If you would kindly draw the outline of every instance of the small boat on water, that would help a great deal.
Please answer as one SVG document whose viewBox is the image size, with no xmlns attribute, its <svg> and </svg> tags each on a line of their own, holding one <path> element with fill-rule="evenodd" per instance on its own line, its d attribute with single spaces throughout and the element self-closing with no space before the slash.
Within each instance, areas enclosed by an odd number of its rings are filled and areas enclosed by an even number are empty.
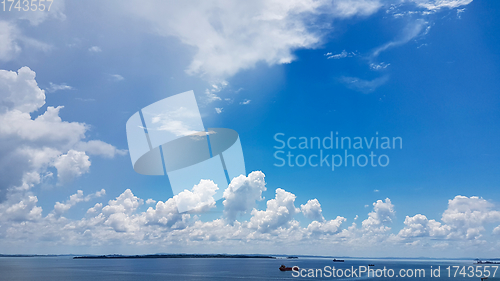
<svg viewBox="0 0 500 281">
<path fill-rule="evenodd" d="M 475 264 L 500 264 L 500 262 L 487 261 L 483 261 L 478 259 L 476 259 L 474 263 Z"/>
<path fill-rule="evenodd" d="M 299 270 L 298 266 L 288 267 L 284 266 L 286 265 L 281 265 L 279 268 L 280 271 L 290 271 L 294 270 L 297 271 Z"/>
<path fill-rule="evenodd" d="M 333 259 L 333 262 L 344 262 L 344 260 L 337 259 Z"/>
</svg>

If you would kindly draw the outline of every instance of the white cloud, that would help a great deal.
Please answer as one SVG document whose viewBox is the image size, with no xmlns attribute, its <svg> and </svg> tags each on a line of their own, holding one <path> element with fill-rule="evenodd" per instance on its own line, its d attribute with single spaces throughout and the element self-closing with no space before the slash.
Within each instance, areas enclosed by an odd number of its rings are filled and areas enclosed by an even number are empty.
<svg viewBox="0 0 500 281">
<path fill-rule="evenodd" d="M 484 231 L 484 224 L 493 222 L 500 221 L 500 212 L 496 210 L 493 210 L 494 205 L 484 199 L 475 196 L 469 197 L 457 195 L 454 199 L 449 200 L 448 204 L 448 208 L 443 214 L 442 221 L 452 228 L 451 236 L 464 236 L 468 239 L 475 239 L 481 236 L 480 232 Z"/>
<path fill-rule="evenodd" d="M 151 204 L 155 204 L 156 202 L 157 201 L 151 198 L 150 198 L 146 200 L 146 204 L 149 204 L 147 205 Z"/>
<path fill-rule="evenodd" d="M 374 206 L 373 211 L 368 214 L 368 218 L 362 222 L 363 230 L 371 232 L 384 232 L 390 230 L 390 227 L 388 227 L 392 222 L 395 216 L 394 206 L 389 198 L 386 198 L 385 201 L 378 200 L 372 205 Z"/>
<path fill-rule="evenodd" d="M 102 52 L 102 49 L 98 46 L 93 46 L 89 48 L 88 51 L 93 53 L 97 53 Z"/>
<path fill-rule="evenodd" d="M 17 203 L 11 205 L 5 210 L 4 214 L 5 218 L 16 221 L 35 220 L 40 219 L 42 212 L 42 208 L 37 206 L 38 198 L 31 195 L 23 199 Z"/>
<path fill-rule="evenodd" d="M 417 6 L 425 8 L 431 11 L 436 11 L 440 9 L 445 8 L 451 9 L 470 4 L 473 0 L 411 0 L 411 2 L 414 2 Z"/>
<path fill-rule="evenodd" d="M 81 142 L 83 141 L 78 142 L 75 146 L 76 149 L 87 152 L 90 155 L 100 155 L 108 158 L 112 158 L 116 155 L 125 155 L 129 152 L 126 150 L 122 150 L 115 147 L 109 144 L 99 140 L 91 140 L 87 142 Z"/>
<path fill-rule="evenodd" d="M 67 154 L 60 155 L 54 162 L 54 166 L 57 170 L 59 182 L 61 184 L 65 184 L 71 182 L 75 178 L 83 174 L 88 172 L 90 167 L 91 163 L 88 156 L 83 152 L 73 150 L 69 150 Z"/>
<path fill-rule="evenodd" d="M 200 215 L 180 214 L 177 209 L 177 195 L 165 202 L 159 201 L 155 207 L 150 207 L 144 212 L 138 210 L 144 201 L 133 194 L 128 188 L 114 200 L 110 200 L 107 205 L 98 202 L 86 212 L 83 218 L 74 220 L 55 215 L 57 207 L 44 218 L 41 213 L 42 209 L 36 205 L 38 199 L 33 196 L 10 198 L 11 204 L 0 204 L 0 212 L 2 243 L 50 243 L 54 246 L 60 245 L 62 250 L 70 246 L 83 246 L 88 250 L 100 253 L 103 245 L 120 245 L 132 250 L 142 249 L 180 251 L 193 250 L 202 248 L 209 252 L 214 251 L 235 252 L 244 249 L 251 249 L 265 253 L 278 251 L 284 248 L 294 251 L 305 249 L 312 253 L 325 254 L 331 252 L 332 248 L 347 254 L 365 253 L 365 255 L 379 256 L 404 247 L 411 247 L 413 255 L 430 254 L 441 256 L 444 250 L 450 253 L 459 247 L 461 253 L 470 247 L 474 252 L 486 250 L 493 253 L 499 249 L 496 240 L 484 241 L 470 240 L 478 235 L 473 225 L 473 231 L 464 231 L 469 237 L 449 234 L 457 231 L 456 227 L 431 220 L 420 214 L 405 219 L 405 227 L 396 235 L 390 232 L 388 227 L 394 219 L 395 212 L 391 199 L 379 200 L 373 203 L 373 210 L 359 228 L 355 222 L 344 229 L 345 217 L 339 216 L 331 220 L 314 220 L 304 227 L 294 218 L 301 211 L 294 206 L 295 195 L 282 189 L 277 189 L 275 198 L 268 201 L 266 210 L 253 209 L 250 220 L 230 222 L 221 218 L 207 221 L 200 220 Z M 479 198 L 457 196 L 449 202 L 448 210 L 462 214 L 481 210 L 482 218 L 486 212 L 489 218 L 484 223 L 495 221 L 495 211 L 492 204 Z M 202 190 L 193 189 L 184 195 L 194 198 L 213 187 L 212 183 L 206 182 L 208 188 L 201 183 Z M 62 204 L 74 204 L 90 197 L 78 192 Z M 308 205 L 315 215 L 320 214 L 317 200 L 313 199 L 301 207 Z M 241 178 L 242 182 L 252 183 L 250 176 Z M 259 185 L 263 185 L 263 174 L 258 177 Z M 492 234 L 500 234 L 497 226 Z M 94 193 L 92 198 L 98 197 Z M 262 172 L 253 172 L 257 175 Z M 202 199 L 196 202 L 206 201 Z"/>
<path fill-rule="evenodd" d="M 130 189 L 126 189 L 123 193 L 114 200 L 109 200 L 108 205 L 103 208 L 102 212 L 107 215 L 117 213 L 121 213 L 130 214 L 136 210 L 139 206 L 143 204 L 143 200 L 135 196 Z"/>
<path fill-rule="evenodd" d="M 323 221 L 325 220 L 322 214 L 322 212 L 321 205 L 317 199 L 313 199 L 308 201 L 305 205 L 301 205 L 301 210 L 305 217 L 309 219 L 319 221 Z"/>
<path fill-rule="evenodd" d="M 183 107 L 180 107 L 176 110 L 170 111 L 158 114 L 154 114 L 152 118 L 151 117 L 152 122 L 156 127 L 152 128 L 148 126 L 148 130 L 153 130 L 166 131 L 171 133 L 177 136 L 185 136 L 193 134 L 198 133 L 197 129 L 199 124 L 199 112 L 195 109 Z"/>
<path fill-rule="evenodd" d="M 39 110 L 45 103 L 45 91 L 39 88 L 35 79 L 35 72 L 27 67 L 23 67 L 17 71 L 19 72 L 0 70 L 0 137 L 3 145 L 0 149 L 0 201 L 5 200 L 7 189 L 12 192 L 25 191 L 42 180 L 51 180 L 47 176 L 51 167 L 57 167 L 59 183 L 63 183 L 88 171 L 91 162 L 85 152 L 111 157 L 116 154 L 125 154 L 125 151 L 119 150 L 110 145 L 97 140 L 83 142 L 88 126 L 83 123 L 63 121 L 59 115 L 62 106 L 56 107 L 49 106 L 33 118 L 29 115 Z"/>
<path fill-rule="evenodd" d="M 38 4 L 39 8 L 35 11 L 31 10 L 26 12 L 15 13 L 18 19 L 27 20 L 29 21 L 31 25 L 36 26 L 49 19 L 52 18 L 62 21 L 66 20 L 66 15 L 64 14 L 65 6 L 65 0 L 59 0 L 61 1 L 44 2 L 45 8 L 42 12 L 40 4 Z M 48 9 L 50 5 L 50 10 Z M 32 2 L 36 4 L 38 3 Z"/>
<path fill-rule="evenodd" d="M 485 229 L 484 225 L 500 221 L 500 212 L 493 209 L 494 205 L 484 199 L 475 196 L 469 197 L 457 195 L 454 199 L 449 200 L 448 207 L 444 212 L 441 219 L 443 224 L 434 220 L 428 220 L 426 216 L 418 214 L 413 217 L 406 217 L 405 222 L 406 227 L 399 232 L 399 236 L 404 237 L 434 237 L 438 236 L 449 239 L 479 239 Z"/>
<path fill-rule="evenodd" d="M 341 229 L 340 226 L 341 228 L 342 223 L 346 221 L 345 217 L 337 216 L 337 218 L 333 220 L 325 221 L 314 221 L 309 224 L 307 228 L 307 232 L 308 231 L 313 235 L 315 235 L 330 234 L 330 235 L 338 233 Z"/>
<path fill-rule="evenodd" d="M 180 212 L 188 211 L 193 212 L 205 212 L 210 209 L 215 207 L 215 201 L 213 197 L 216 193 L 219 188 L 212 180 L 201 180 L 199 184 L 194 186 L 191 191 L 185 190 L 176 195 L 176 200 L 179 213 Z"/>
<path fill-rule="evenodd" d="M 354 52 L 348 52 L 344 50 L 342 52 L 338 54 L 334 54 L 330 52 L 326 53 L 327 54 L 323 55 L 327 57 L 327 59 L 339 59 L 343 58 L 356 56 L 356 53 Z"/>
<path fill-rule="evenodd" d="M 102 208 L 103 204 L 101 203 L 96 203 L 94 206 L 94 207 L 88 209 L 87 212 L 88 214 L 92 214 L 95 213 L 100 212 L 100 211 Z"/>
<path fill-rule="evenodd" d="M 233 178 L 227 189 L 224 191 L 223 196 L 224 213 L 228 220 L 231 222 L 235 220 L 238 214 L 246 213 L 255 207 L 256 201 L 260 201 L 264 199 L 262 196 L 262 192 L 267 190 L 266 188 L 265 175 L 260 171 L 254 171 L 248 175 L 248 177 L 243 175 Z"/>
<path fill-rule="evenodd" d="M 176 200 L 175 198 L 171 198 L 164 202 L 160 201 L 159 200 L 156 204 L 155 208 L 149 207 L 146 212 L 142 215 L 146 224 L 149 225 L 162 225 L 167 227 L 176 228 L 184 228 L 187 224 L 191 214 L 181 214 L 178 212 Z"/>
<path fill-rule="evenodd" d="M 217 113 L 218 114 L 222 113 L 223 109 L 224 108 L 215 108 L 215 110 Z"/>
<path fill-rule="evenodd" d="M 50 81 L 49 86 L 46 90 L 51 93 L 54 92 L 61 90 L 70 90 L 74 88 L 70 86 L 63 83 L 64 84 L 55 84 L 51 82 Z"/>
<path fill-rule="evenodd" d="M 382 6 L 382 1 L 374 0 L 361 0 L 357 1 L 345 0 L 340 0 L 338 1 L 333 1 L 332 5 L 333 14 L 343 18 L 345 18 L 359 15 L 360 16 L 367 16 L 372 14 L 378 11 Z"/>
<path fill-rule="evenodd" d="M 16 12 L 18 11 L 10 12 L 6 12 L 2 13 L 2 20 L 0 20 L 0 61 L 9 61 L 17 57 L 22 51 L 20 44 L 24 45 L 24 47 L 47 51 L 51 49 L 50 45 L 39 41 L 24 35 L 18 25 L 19 22 L 27 19 L 32 26 L 36 26 L 50 18 L 54 18 L 60 20 L 64 20 L 65 18 L 64 12 L 65 0 L 54 1 L 50 11 L 40 11 Z"/>
<path fill-rule="evenodd" d="M 218 93 L 228 86 L 228 82 L 223 80 L 219 82 L 212 84 L 212 87 L 208 89 L 205 89 L 205 101 L 206 103 L 210 103 L 215 101 L 219 101 L 223 99 L 216 94 Z"/>
<path fill-rule="evenodd" d="M 321 44 L 324 32 L 313 23 L 322 16 L 344 18 L 356 16 L 367 16 L 376 12 L 382 5 L 380 1 L 373 0 L 341 1 L 324 1 L 306 0 L 294 1 L 276 0 L 268 1 L 258 0 L 243 3 L 235 1 L 199 1 L 177 2 L 153 1 L 143 5 L 137 6 L 135 2 L 128 2 L 127 8 L 128 12 L 151 23 L 152 29 L 162 36 L 174 36 L 178 38 L 184 43 L 196 48 L 196 53 L 191 63 L 187 69 L 187 73 L 200 75 L 210 81 L 218 81 L 232 76 L 241 70 L 253 68 L 259 61 L 271 65 L 289 63 L 295 59 L 294 50 L 304 48 L 315 48 Z"/>
<path fill-rule="evenodd" d="M 423 29 L 427 34 L 429 26 L 427 22 L 421 19 L 419 19 L 409 23 L 402 31 L 399 37 L 375 49 L 372 54 L 372 57 L 376 57 L 382 52 L 388 49 L 402 45 L 408 42 L 412 39 L 421 34 Z"/>
<path fill-rule="evenodd" d="M 111 76 L 112 80 L 117 82 L 122 81 L 125 79 L 122 75 L 116 74 L 112 74 Z"/>
<path fill-rule="evenodd" d="M 14 57 L 19 53 L 20 53 L 21 49 L 17 43 L 17 37 L 19 36 L 19 32 L 16 27 L 12 24 L 6 21 L 0 21 L 0 60 L 7 61 L 11 60 Z"/>
<path fill-rule="evenodd" d="M 64 203 L 58 202 L 54 205 L 54 211 L 57 215 L 61 215 L 62 214 L 68 210 L 73 206 L 80 202 L 87 202 L 94 198 L 97 198 L 102 196 L 106 193 L 104 189 L 100 190 L 102 191 L 97 191 L 96 193 L 85 196 L 84 197 L 83 192 L 82 190 L 78 190 L 76 194 L 71 195 L 69 199 Z M 100 206 L 102 207 L 102 205 L 97 205 L 100 203 L 97 203 L 94 207 L 94 211 Z"/>
<path fill-rule="evenodd" d="M 240 102 L 240 104 L 245 105 L 249 104 L 251 101 L 252 100 L 246 99 L 244 101 Z"/>
<path fill-rule="evenodd" d="M 386 63 L 382 62 L 378 64 L 374 63 L 372 63 L 370 64 L 370 68 L 373 70 L 382 70 L 387 68 L 390 64 L 391 63 Z"/>
<path fill-rule="evenodd" d="M 17 110 L 21 112 L 29 113 L 35 111 L 45 104 L 45 94 L 43 90 L 38 87 L 35 78 L 35 72 L 31 71 L 28 67 L 21 67 L 17 73 L 12 71 L 0 70 L 0 105 L 2 111 L 9 110 Z"/>
<path fill-rule="evenodd" d="M 405 227 L 400 231 L 398 235 L 405 238 L 412 237 L 428 237 L 426 236 L 435 237 L 443 237 L 449 234 L 450 230 L 450 226 L 442 225 L 441 223 L 434 220 L 428 220 L 426 216 L 421 214 L 418 214 L 412 217 L 406 216 L 404 223 Z"/>
<path fill-rule="evenodd" d="M 344 84 L 349 88 L 366 94 L 374 91 L 379 87 L 386 83 L 389 79 L 389 78 L 390 77 L 387 75 L 371 80 L 365 80 L 360 78 L 354 77 L 348 77 L 344 76 L 340 78 L 340 81 Z"/>
</svg>

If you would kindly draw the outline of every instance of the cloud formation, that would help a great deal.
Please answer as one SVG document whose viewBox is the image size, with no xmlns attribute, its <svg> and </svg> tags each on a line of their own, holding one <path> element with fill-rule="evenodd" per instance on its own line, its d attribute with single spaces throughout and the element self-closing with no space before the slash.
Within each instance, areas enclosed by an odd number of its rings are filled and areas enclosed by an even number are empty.
<svg viewBox="0 0 500 281">
<path fill-rule="evenodd" d="M 135 2 L 131 2 L 126 5 L 129 13 L 150 23 L 152 30 L 163 36 L 174 36 L 184 43 L 195 48 L 196 52 L 190 64 L 186 70 L 189 74 L 202 76 L 209 81 L 219 82 L 234 75 L 239 71 L 255 67 L 257 63 L 262 62 L 270 65 L 290 63 L 295 59 L 293 52 L 298 49 L 306 48 L 308 49 L 320 46 L 327 29 L 321 28 L 314 22 L 322 16 L 330 18 L 348 18 L 358 16 L 367 16 L 376 12 L 383 6 L 382 1 L 376 0 L 337 1 L 315 0 L 301 0 L 293 1 L 277 0 L 267 1 L 259 0 L 242 3 L 235 1 L 219 1 L 199 1 L 177 2 L 151 1 L 139 6 Z"/>
<path fill-rule="evenodd" d="M 224 214 L 230 222 L 234 221 L 237 217 L 237 215 L 246 213 L 252 210 L 255 206 L 257 201 L 263 201 L 262 192 L 267 191 L 264 172 L 259 171 L 253 171 L 248 176 L 241 175 L 233 179 L 227 189 L 224 191 L 223 196 Z"/>
<path fill-rule="evenodd" d="M 388 75 L 384 75 L 384 76 L 376 78 L 372 80 L 365 80 L 360 78 L 354 77 L 350 77 L 344 76 L 340 77 L 340 82 L 341 82 L 346 85 L 349 89 L 355 90 L 366 94 L 370 93 L 374 91 L 379 87 L 383 85 L 389 80 L 389 76 Z"/>
<path fill-rule="evenodd" d="M 45 104 L 45 91 L 39 88 L 35 79 L 36 73 L 27 67 L 22 67 L 17 72 L 4 70 L 0 70 L 0 133 L 0 139 L 3 145 L 0 149 L 0 201 L 5 200 L 8 189 L 12 192 L 29 190 L 33 185 L 52 178 L 53 172 L 57 171 L 58 184 L 63 185 L 88 172 L 91 164 L 88 154 L 112 157 L 117 154 L 125 155 L 126 151 L 120 150 L 111 145 L 98 140 L 85 141 L 85 135 L 89 127 L 83 123 L 63 121 L 59 115 L 59 111 L 63 109 L 63 106 L 54 107 L 48 106 L 45 111 L 39 112 Z"/>
<path fill-rule="evenodd" d="M 298 208 L 294 205 L 297 199 L 295 194 L 280 188 L 276 189 L 274 198 L 268 200 L 265 209 L 259 210 L 255 204 L 265 187 L 264 173 L 258 171 L 234 179 L 225 192 L 224 217 L 204 221 L 200 214 L 179 213 L 177 207 L 179 199 L 198 207 L 200 211 L 206 211 L 214 207 L 213 195 L 216 187 L 212 182 L 203 180 L 192 188 L 165 201 L 160 201 L 145 211 L 139 211 L 145 200 L 138 197 L 129 189 L 106 203 L 96 202 L 81 219 L 69 219 L 64 217 L 65 212 L 77 203 L 94 201 L 105 194 L 105 189 L 85 196 L 81 190 L 62 203 L 56 202 L 52 211 L 42 217 L 42 208 L 37 205 L 37 196 L 28 196 L 19 201 L 0 204 L 0 219 L 2 226 L 0 233 L 4 238 L 0 243 L 13 243 L 19 245 L 25 241 L 32 243 L 52 243 L 63 247 L 81 245 L 98 253 L 101 245 L 115 244 L 128 245 L 134 249 L 149 247 L 153 249 L 167 249 L 176 245 L 186 249 L 197 249 L 209 247 L 234 253 L 235 246 L 240 251 L 250 248 L 269 253 L 269 249 L 279 250 L 284 248 L 297 250 L 314 247 L 320 254 L 334 247 L 346 254 L 374 252 L 376 256 L 384 249 L 395 247 L 406 247 L 415 253 L 428 253 L 432 251 L 438 256 L 444 249 L 450 250 L 454 248 L 490 251 L 498 251 L 498 245 L 493 241 L 483 240 L 484 235 L 499 235 L 499 225 L 489 234 L 486 226 L 499 223 L 500 213 L 494 204 L 482 198 L 476 197 L 457 196 L 448 202 L 448 207 L 443 213 L 441 222 L 429 219 L 424 215 L 406 216 L 403 228 L 393 233 L 392 228 L 396 219 L 396 207 L 390 199 L 378 200 L 372 204 L 372 209 L 358 227 L 355 219 L 351 225 L 346 225 L 347 218 L 338 215 L 332 219 L 324 218 L 319 199 L 310 199 Z M 312 221 L 303 227 L 296 217 L 301 212 Z M 235 215 L 250 210 L 250 217 L 244 219 Z M 245 207 L 236 208 L 238 202 Z"/>
</svg>

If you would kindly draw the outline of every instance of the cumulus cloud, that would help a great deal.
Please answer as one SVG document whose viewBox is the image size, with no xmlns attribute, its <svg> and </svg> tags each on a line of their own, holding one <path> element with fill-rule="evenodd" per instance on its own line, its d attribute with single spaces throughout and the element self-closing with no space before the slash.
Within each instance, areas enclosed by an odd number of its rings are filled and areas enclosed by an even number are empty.
<svg viewBox="0 0 500 281">
<path fill-rule="evenodd" d="M 147 225 L 162 225 L 167 227 L 176 229 L 179 228 L 184 228 L 187 224 L 191 216 L 188 213 L 180 214 L 177 208 L 177 203 L 175 198 L 171 198 L 164 202 L 162 201 L 157 201 L 155 208 L 149 207 L 145 213 L 143 214 L 144 220 Z"/>
<path fill-rule="evenodd" d="M 108 205 L 103 208 L 102 212 L 107 215 L 118 213 L 130 214 L 136 210 L 139 206 L 143 204 L 143 200 L 134 195 L 130 189 L 126 189 L 123 193 L 114 200 L 109 200 Z"/>
<path fill-rule="evenodd" d="M 476 240 L 478 236 L 477 229 L 480 221 L 482 226 L 497 221 L 497 211 L 493 204 L 481 198 L 458 196 L 450 200 L 448 209 L 443 212 L 443 223 L 432 220 L 421 214 L 406 217 L 403 228 L 394 235 L 389 227 L 395 219 L 395 208 L 390 199 L 378 200 L 373 203 L 373 209 L 359 227 L 354 221 L 349 227 L 343 227 L 347 219 L 339 215 L 332 219 L 320 218 L 321 208 L 318 199 L 311 199 L 299 209 L 293 205 L 297 196 L 278 187 L 274 198 L 267 201 L 267 206 L 263 211 L 253 207 L 250 219 L 229 221 L 221 218 L 206 221 L 200 219 L 201 214 L 193 215 L 179 212 L 177 206 L 179 197 L 175 196 L 164 202 L 160 201 L 145 211 L 138 209 L 145 202 L 128 189 L 106 204 L 97 203 L 80 219 L 69 219 L 59 215 L 79 202 L 88 201 L 103 194 L 104 190 L 85 196 L 80 190 L 63 203 L 56 203 L 53 211 L 43 218 L 41 207 L 36 206 L 37 200 L 36 196 L 21 196 L 12 200 L 11 205 L 0 204 L 0 219 L 2 223 L 0 230 L 4 243 L 27 241 L 34 243 L 49 243 L 68 246 L 83 245 L 88 249 L 99 249 L 104 245 L 109 243 L 127 245 L 143 249 L 148 246 L 152 249 L 169 249 L 178 244 L 184 249 L 195 249 L 210 247 L 229 250 L 247 245 L 264 252 L 271 249 L 311 249 L 315 245 L 322 249 L 341 249 L 347 253 L 371 251 L 379 256 L 380 251 L 392 247 L 411 247 L 424 253 L 432 251 L 439 256 L 444 251 L 459 247 L 461 250 L 470 245 L 477 251 L 478 247 L 493 251 L 498 250 L 498 245 L 494 240 L 490 242 Z M 195 186 L 185 195 L 198 202 L 207 201 L 201 198 L 204 193 L 214 189 L 214 185 L 206 180 Z M 258 177 L 258 186 L 264 186 L 264 175 L 254 171 L 254 176 L 240 177 L 239 181 L 232 182 L 240 187 L 227 192 L 238 196 L 243 195 L 236 190 L 252 183 L 251 178 Z M 301 210 L 316 218 L 303 228 L 295 218 Z M 492 234 L 500 234 L 500 227 L 496 227 Z M 478 241 L 476 244 L 465 244 L 471 241 Z M 256 199 L 259 192 L 246 194 L 253 194 Z M 241 203 L 252 205 L 250 201 Z M 260 188 L 252 187 L 255 192 Z"/>
<path fill-rule="evenodd" d="M 434 220 L 429 220 L 426 216 L 421 214 L 418 214 L 412 217 L 408 216 L 407 215 L 404 222 L 405 226 L 399 233 L 398 235 L 405 238 L 412 237 L 443 237 L 449 234 L 451 228 L 446 225 L 442 225 L 441 223 Z"/>
<path fill-rule="evenodd" d="M 102 191 L 97 191 L 96 193 L 85 196 L 84 195 L 82 190 L 78 190 L 76 194 L 71 195 L 69 199 L 65 202 L 64 203 L 58 202 L 54 205 L 54 213 L 60 215 L 67 211 L 68 210 L 73 206 L 80 202 L 85 202 L 89 201 L 94 198 L 97 198 L 102 196 L 106 193 L 104 189 L 100 190 Z M 102 204 L 97 203 L 94 207 L 94 208 L 98 208 L 100 205 L 102 208 Z"/>
<path fill-rule="evenodd" d="M 83 152 L 73 150 L 69 150 L 67 154 L 60 155 L 54 162 L 54 166 L 57 170 L 58 180 L 59 178 L 59 184 L 65 184 L 71 182 L 75 178 L 83 174 L 88 172 L 90 167 L 91 163 L 88 156 Z"/>
<path fill-rule="evenodd" d="M 500 226 L 498 226 L 494 228 L 492 233 L 496 235 L 500 235 Z"/>
<path fill-rule="evenodd" d="M 392 222 L 395 216 L 394 206 L 389 198 L 387 198 L 383 201 L 378 199 L 373 205 L 374 206 L 373 211 L 368 214 L 368 218 L 362 222 L 363 230 L 371 232 L 384 232 L 390 230 L 390 227 L 388 227 Z"/>
<path fill-rule="evenodd" d="M 500 221 L 500 212 L 493 209 L 494 205 L 482 198 L 475 196 L 469 197 L 457 195 L 454 199 L 449 200 L 448 205 L 448 209 L 442 214 L 442 221 L 452 228 L 451 236 L 464 236 L 468 239 L 475 239 L 480 237 L 486 223 Z"/>
<path fill-rule="evenodd" d="M 35 78 L 35 72 L 27 67 L 21 67 L 17 73 L 12 71 L 0 70 L 0 107 L 3 112 L 13 110 L 28 113 L 30 113 L 38 109 L 45 104 L 45 94 L 43 90 L 38 87 Z"/>
<path fill-rule="evenodd" d="M 37 206 L 38 198 L 35 196 L 30 195 L 23 199 L 17 203 L 11 205 L 7 208 L 3 214 L 5 216 L 4 219 L 8 219 L 16 221 L 28 221 L 40 219 L 42 212 L 42 208 Z"/>
<path fill-rule="evenodd" d="M 251 210 L 255 207 L 256 201 L 263 201 L 262 192 L 267 191 L 264 172 L 258 171 L 253 171 L 248 176 L 241 175 L 233 179 L 226 190 L 224 191 L 223 196 L 224 213 L 227 219 L 231 222 L 235 220 L 238 214 L 242 214 Z"/>
<path fill-rule="evenodd" d="M 266 210 L 261 210 L 253 209 L 251 213 L 252 217 L 250 220 L 249 227 L 257 229 L 260 232 L 267 233 L 282 227 L 287 227 L 293 219 L 294 215 L 300 211 L 300 209 L 296 208 L 294 204 L 296 197 L 295 195 L 280 188 L 277 188 L 275 198 L 267 201 L 267 206 Z"/>
<path fill-rule="evenodd" d="M 205 212 L 210 209 L 215 207 L 215 201 L 213 197 L 216 193 L 219 188 L 212 180 L 204 180 L 202 179 L 199 184 L 194 186 L 191 191 L 189 190 L 185 190 L 176 195 L 177 206 L 179 212 L 183 212 L 189 210 L 192 212 Z"/>
<path fill-rule="evenodd" d="M 113 146 L 97 140 L 84 141 L 88 126 L 83 123 L 63 121 L 59 115 L 64 106 L 53 107 L 49 105 L 44 112 L 38 112 L 45 104 L 45 91 L 39 88 L 35 79 L 36 73 L 27 67 L 22 67 L 17 72 L 4 70 L 0 70 L 0 139 L 2 143 L 0 150 L 0 201 L 6 200 L 7 189 L 13 192 L 28 190 L 34 185 L 40 183 L 42 179 L 50 180 L 51 168 L 56 168 L 59 184 L 64 184 L 89 171 L 90 161 L 87 152 L 92 155 L 101 155 L 107 157 L 112 157 L 117 154 L 125 154 L 125 151 L 117 149 Z"/>
<path fill-rule="evenodd" d="M 102 208 L 103 204 L 101 203 L 96 203 L 94 206 L 94 207 L 88 209 L 87 212 L 87 213 L 92 214 L 99 212 Z"/>
<path fill-rule="evenodd" d="M 323 218 L 322 212 L 321 205 L 317 199 L 310 199 L 305 205 L 301 205 L 301 210 L 305 217 L 312 220 L 320 221 L 324 221 L 324 216 Z"/>
<path fill-rule="evenodd" d="M 405 220 L 405 227 L 400 231 L 398 235 L 405 238 L 412 237 L 440 237 L 448 239 L 466 239 L 471 240 L 480 238 L 485 229 L 485 225 L 500 221 L 500 212 L 494 209 L 494 205 L 486 200 L 475 196 L 469 197 L 458 195 L 454 198 L 449 200 L 448 207 L 444 212 L 441 219 L 442 223 L 434 220 L 428 220 L 426 216 L 419 214 L 412 217 L 407 216 Z"/>
<path fill-rule="evenodd" d="M 327 234 L 331 235 L 334 234 L 339 233 L 342 223 L 346 221 L 346 218 L 339 216 L 337 216 L 335 220 L 324 221 L 324 219 L 321 221 L 316 221 L 316 220 L 312 222 L 308 225 L 307 230 L 312 235 L 322 235 Z"/>
</svg>

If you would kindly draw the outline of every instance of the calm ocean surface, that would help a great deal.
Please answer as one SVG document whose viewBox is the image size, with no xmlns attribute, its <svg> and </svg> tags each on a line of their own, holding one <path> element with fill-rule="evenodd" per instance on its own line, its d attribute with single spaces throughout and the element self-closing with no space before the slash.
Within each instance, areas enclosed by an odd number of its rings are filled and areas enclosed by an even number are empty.
<svg viewBox="0 0 500 281">
<path fill-rule="evenodd" d="M 425 277 L 403 278 L 407 280 L 451 280 L 481 280 L 477 277 L 464 277 L 460 276 L 448 278 L 446 267 L 451 266 L 472 266 L 472 261 L 435 261 L 413 260 L 347 260 L 343 263 L 334 263 L 331 259 L 303 258 L 296 260 L 248 259 L 196 259 L 192 258 L 176 259 L 81 259 L 75 260 L 69 257 L 38 257 L 34 258 L 0 258 L 0 280 L 19 281 L 25 281 L 34 280 L 38 281 L 93 280 L 118 280 L 122 281 L 149 280 L 178 280 L 182 281 L 202 280 L 309 280 L 313 278 L 292 278 L 292 272 L 282 272 L 278 269 L 281 264 L 289 266 L 296 265 L 302 268 L 323 268 L 327 266 L 334 266 L 338 268 L 347 268 L 363 266 L 374 264 L 376 269 L 385 267 L 394 270 L 396 274 L 402 269 L 425 269 Z M 328 279 L 347 280 L 394 280 L 394 278 L 369 278 L 365 276 L 356 278 L 314 278 L 322 280 Z M 436 268 L 441 265 L 441 278 L 430 277 L 430 267 Z M 496 275 L 500 277 L 500 269 Z M 454 269 L 451 273 L 453 277 Z"/>
</svg>

